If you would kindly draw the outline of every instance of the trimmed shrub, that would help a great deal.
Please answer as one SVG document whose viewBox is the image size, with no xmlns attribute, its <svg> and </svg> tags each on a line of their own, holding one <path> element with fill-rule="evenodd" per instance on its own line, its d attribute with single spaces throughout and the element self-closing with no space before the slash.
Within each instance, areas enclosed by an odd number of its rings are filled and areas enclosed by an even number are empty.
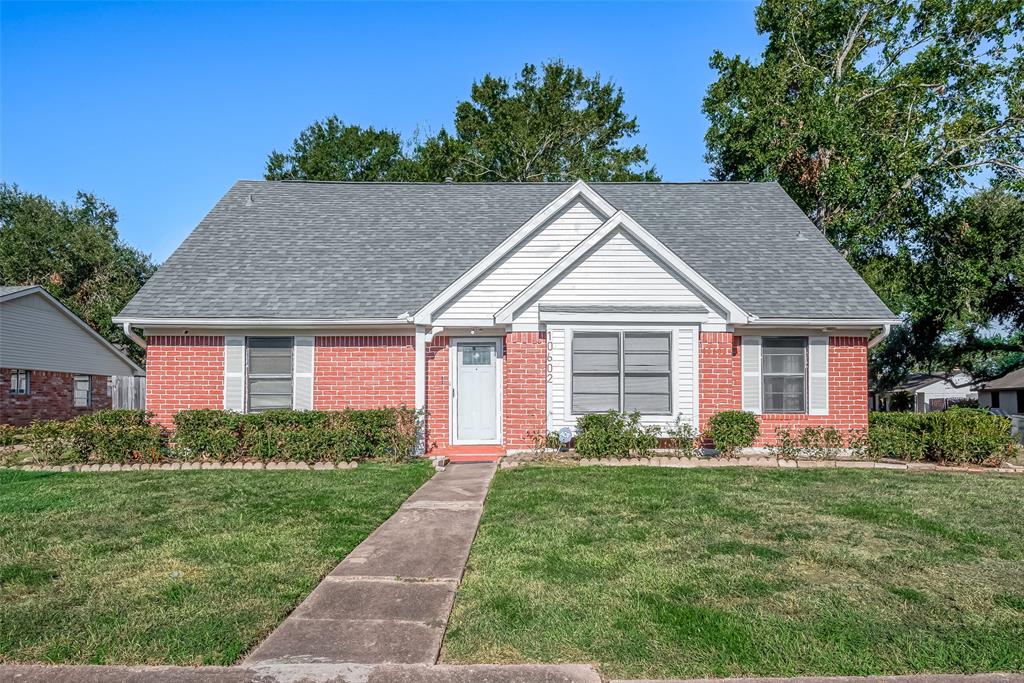
<svg viewBox="0 0 1024 683">
<path fill-rule="evenodd" d="M 886 458 L 915 461 L 924 459 L 928 451 L 928 430 L 925 418 L 927 414 L 899 412 L 874 412 L 869 415 L 869 425 L 867 449 L 868 454 L 872 459 Z"/>
<path fill-rule="evenodd" d="M 733 457 L 739 449 L 751 447 L 759 434 L 759 426 L 756 417 L 753 413 L 742 411 L 722 411 L 712 416 L 708 423 L 707 436 L 713 440 L 717 449 L 726 457 Z"/>
<path fill-rule="evenodd" d="M 643 457 L 657 446 L 659 428 L 655 426 L 642 426 L 639 412 L 625 414 L 614 410 L 606 413 L 587 414 L 578 418 L 575 445 L 577 455 L 582 458 L 597 457 Z"/>
<path fill-rule="evenodd" d="M 23 431 L 23 429 L 12 425 L 0 424 L 0 448 L 13 446 L 21 442 Z"/>
<path fill-rule="evenodd" d="M 35 422 L 28 428 L 23 440 L 28 446 L 37 462 L 46 464 L 97 463 L 117 463 L 139 461 L 155 461 L 161 459 L 165 453 L 164 435 L 159 425 L 149 423 L 149 414 L 139 410 L 104 410 L 67 421 Z"/>
<path fill-rule="evenodd" d="M 998 465 L 1010 456 L 1013 446 L 1010 430 L 1011 422 L 1008 418 L 988 414 L 979 410 L 953 407 L 943 412 L 925 414 L 930 428 L 929 449 L 933 460 L 950 463 Z"/>
<path fill-rule="evenodd" d="M 184 457 L 208 457 L 223 461 L 244 458 L 311 462 L 316 461 L 347 461 L 369 459 L 397 461 L 410 456 L 416 444 L 418 424 L 416 411 L 400 407 L 363 410 L 347 410 L 338 412 L 275 410 L 258 413 L 242 414 L 213 410 L 181 411 L 175 415 L 175 446 Z"/>
<path fill-rule="evenodd" d="M 867 443 L 868 456 L 875 458 L 892 458 L 911 461 L 924 460 L 956 464 L 979 464 L 996 465 L 1008 458 L 1012 452 L 1013 442 L 1010 433 L 1010 420 L 978 410 L 954 407 L 942 412 L 924 413 L 870 413 Z"/>
</svg>

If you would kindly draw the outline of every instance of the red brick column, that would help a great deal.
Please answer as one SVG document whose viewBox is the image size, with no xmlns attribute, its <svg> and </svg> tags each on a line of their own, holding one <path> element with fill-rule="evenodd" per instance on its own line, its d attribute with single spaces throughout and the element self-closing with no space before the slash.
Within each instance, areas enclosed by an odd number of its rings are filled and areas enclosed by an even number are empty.
<svg viewBox="0 0 1024 683">
<path fill-rule="evenodd" d="M 30 393 L 26 395 L 10 395 L 11 368 L 0 368 L 0 424 L 23 426 L 37 420 L 65 420 L 112 407 L 108 376 L 92 375 L 92 405 L 86 408 L 74 408 L 74 373 L 70 373 L 36 370 L 30 370 Z"/>
<path fill-rule="evenodd" d="M 154 420 L 168 429 L 173 429 L 173 416 L 177 411 L 189 409 L 222 409 L 224 402 L 224 338 L 220 336 L 155 336 L 147 339 L 147 370 L 146 402 L 147 410 L 154 413 Z"/>
<path fill-rule="evenodd" d="M 547 427 L 546 411 L 547 389 L 546 378 L 547 366 L 547 340 L 545 332 L 513 332 L 506 335 L 504 342 L 503 421 L 504 447 L 512 450 L 533 448 L 536 437 L 545 435 Z"/>
<path fill-rule="evenodd" d="M 427 451 L 437 448 L 443 448 L 449 446 L 449 407 L 450 397 L 449 372 L 449 339 L 445 337 L 435 337 L 428 345 L 426 351 L 426 406 L 427 414 L 425 443 Z"/>
<path fill-rule="evenodd" d="M 406 406 L 412 409 L 415 399 L 415 342 L 412 336 L 333 336 L 315 337 L 313 404 L 314 410 L 373 409 L 371 408 Z"/>
<path fill-rule="evenodd" d="M 742 380 L 739 345 L 741 340 L 730 332 L 707 332 L 701 331 L 699 342 L 699 420 L 701 430 L 705 429 L 712 415 L 725 410 L 740 410 L 742 401 L 741 394 Z"/>
</svg>

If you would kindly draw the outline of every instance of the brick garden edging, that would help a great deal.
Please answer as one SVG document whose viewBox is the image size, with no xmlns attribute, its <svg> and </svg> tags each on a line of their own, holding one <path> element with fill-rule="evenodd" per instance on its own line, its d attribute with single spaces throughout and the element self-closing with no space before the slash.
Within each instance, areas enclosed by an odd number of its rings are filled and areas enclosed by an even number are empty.
<svg viewBox="0 0 1024 683">
<path fill-rule="evenodd" d="M 792 460 L 769 457 L 708 458 L 667 457 L 646 458 L 585 458 L 577 460 L 560 460 L 556 462 L 579 466 L 636 466 L 682 468 L 712 468 L 746 466 L 751 467 L 806 469 L 838 468 L 845 469 L 877 469 L 911 471 L 927 471 L 979 473 L 1024 474 L 1024 467 L 1008 465 L 996 468 L 975 466 L 943 466 L 932 463 L 856 460 Z M 537 461 L 504 459 L 500 464 L 501 469 L 515 468 Z"/>
<path fill-rule="evenodd" d="M 318 462 L 314 463 L 283 461 L 271 461 L 269 462 L 183 462 L 161 463 L 111 464 L 85 464 L 56 466 L 38 465 L 20 465 L 0 467 L 0 470 L 10 470 L 52 472 L 121 472 L 144 471 L 209 470 L 315 470 L 317 471 L 353 469 L 357 467 L 358 462 L 335 463 L 331 462 Z"/>
</svg>

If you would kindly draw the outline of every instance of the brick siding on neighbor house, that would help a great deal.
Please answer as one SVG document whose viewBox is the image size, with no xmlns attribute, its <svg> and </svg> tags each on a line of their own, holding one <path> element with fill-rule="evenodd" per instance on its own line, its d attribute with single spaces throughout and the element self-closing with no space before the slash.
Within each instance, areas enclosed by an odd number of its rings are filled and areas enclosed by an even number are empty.
<svg viewBox="0 0 1024 683">
<path fill-rule="evenodd" d="M 516 450 L 533 448 L 537 438 L 543 438 L 547 430 L 547 337 L 545 332 L 511 332 L 506 335 L 504 342 L 503 423 L 504 445 L 506 449 Z"/>
<path fill-rule="evenodd" d="M 147 339 L 146 365 L 147 373 L 146 402 L 147 410 L 154 414 L 154 420 L 169 429 L 173 429 L 173 415 L 179 411 L 190 409 L 222 409 L 224 405 L 224 336 L 154 336 Z"/>
<path fill-rule="evenodd" d="M 12 368 L 0 368 L 0 423 L 21 426 L 29 424 L 36 420 L 64 420 L 112 407 L 108 376 L 92 375 L 92 402 L 90 407 L 76 408 L 73 403 L 75 373 L 31 370 L 29 383 L 30 393 L 26 395 L 11 395 L 10 390 Z"/>
<path fill-rule="evenodd" d="M 404 405 L 411 408 L 415 403 L 415 337 L 408 336 L 332 336 L 316 337 L 315 346 L 313 397 L 313 409 L 318 410 L 369 409 Z"/>
<path fill-rule="evenodd" d="M 759 416 L 761 433 L 755 445 L 763 446 L 775 443 L 777 429 L 784 428 L 794 430 L 809 426 L 834 427 L 843 432 L 867 428 L 868 420 L 867 337 L 834 336 L 829 338 L 829 413 L 825 415 L 787 414 L 767 414 Z M 700 406 L 701 428 L 705 427 L 712 414 L 723 410 L 741 410 L 742 360 L 741 337 L 725 333 L 702 333 L 700 343 Z"/>
</svg>

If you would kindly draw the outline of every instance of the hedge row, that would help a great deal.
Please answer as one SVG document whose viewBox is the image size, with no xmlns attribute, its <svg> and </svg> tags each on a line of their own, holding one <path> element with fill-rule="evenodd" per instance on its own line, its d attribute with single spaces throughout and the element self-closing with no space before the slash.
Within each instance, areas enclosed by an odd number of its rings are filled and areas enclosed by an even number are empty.
<svg viewBox="0 0 1024 683">
<path fill-rule="evenodd" d="M 314 461 L 350 461 L 368 459 L 396 461 L 410 457 L 416 444 L 417 430 L 417 412 L 403 407 L 331 412 L 278 410 L 259 413 L 243 414 L 214 410 L 193 410 L 178 412 L 174 418 L 176 451 L 188 459 L 208 458 L 220 461 L 254 458 L 259 460 Z"/>
<path fill-rule="evenodd" d="M 25 447 L 35 463 L 51 465 L 86 463 L 116 463 L 155 462 L 163 459 L 232 461 L 246 459 L 316 462 L 323 461 L 343 462 L 370 459 L 397 461 L 410 456 L 416 444 L 417 412 L 404 408 L 328 412 L 283 410 L 249 414 L 212 410 L 183 411 L 174 416 L 176 431 L 171 444 L 168 434 L 157 424 L 150 422 L 151 414 L 137 410 L 104 410 L 67 421 L 37 422 L 22 428 L 6 428 L 0 432 L 0 446 Z"/>
<path fill-rule="evenodd" d="M 867 450 L 870 458 L 895 458 L 911 461 L 926 460 L 945 463 L 994 465 L 1002 462 L 1012 455 L 1016 447 L 1011 434 L 1011 423 L 1009 419 L 973 409 L 954 407 L 942 412 L 924 413 L 870 413 Z"/>
</svg>

